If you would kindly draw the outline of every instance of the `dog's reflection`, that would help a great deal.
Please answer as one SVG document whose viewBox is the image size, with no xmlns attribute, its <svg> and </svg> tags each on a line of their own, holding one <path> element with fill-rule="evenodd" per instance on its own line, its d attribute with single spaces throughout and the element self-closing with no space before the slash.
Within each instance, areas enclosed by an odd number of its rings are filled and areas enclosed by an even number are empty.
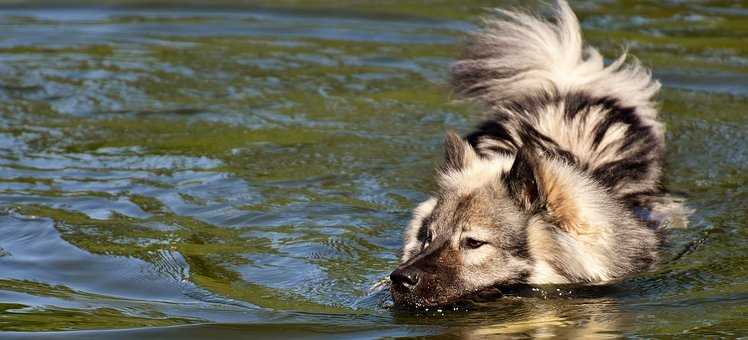
<svg viewBox="0 0 748 340">
<path fill-rule="evenodd" d="M 631 317 L 620 309 L 615 298 L 604 297 L 600 291 L 606 288 L 595 288 L 591 291 L 581 291 L 565 288 L 552 288 L 540 289 L 527 287 L 508 293 L 475 297 L 466 304 L 427 311 L 399 311 L 395 313 L 397 320 L 404 323 L 423 323 L 445 327 L 443 336 L 470 339 L 499 338 L 549 338 L 582 339 L 617 338 L 624 336 L 624 329 L 630 329 L 632 324 Z"/>
<path fill-rule="evenodd" d="M 585 301 L 578 301 L 546 300 L 533 298 L 521 300 L 519 309 L 524 311 L 502 321 L 455 328 L 450 333 L 457 335 L 461 338 L 507 337 L 508 338 L 519 337 L 578 339 L 603 338 L 616 338 L 622 336 L 621 331 L 627 322 L 625 314 L 621 313 L 614 301 L 609 299 L 600 299 Z"/>
</svg>

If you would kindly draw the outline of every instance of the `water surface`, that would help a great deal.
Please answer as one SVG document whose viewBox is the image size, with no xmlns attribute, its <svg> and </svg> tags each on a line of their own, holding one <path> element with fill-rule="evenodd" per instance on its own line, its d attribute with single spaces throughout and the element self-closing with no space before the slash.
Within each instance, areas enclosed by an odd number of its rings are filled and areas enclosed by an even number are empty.
<svg viewBox="0 0 748 340">
<path fill-rule="evenodd" d="M 493 1 L 439 1 L 424 5 L 418 1 L 352 2 L 347 5 L 279 0 L 244 5 L 191 3 L 181 9 L 167 2 L 148 7 L 132 0 L 63 7 L 56 3 L 0 4 L 0 316 L 0 337 L 176 338 L 218 336 L 257 338 L 288 336 L 362 338 L 390 336 L 462 336 L 654 337 L 682 335 L 731 337 L 748 334 L 748 230 L 748 43 L 748 2 L 574 2 L 587 37 L 610 58 L 627 48 L 662 79 L 661 109 L 667 128 L 666 188 L 685 198 L 694 211 L 687 229 L 672 232 L 671 260 L 656 271 L 598 290 L 550 288 L 456 310 L 405 312 L 391 309 L 386 291 L 371 294 L 368 290 L 396 265 L 403 227 L 412 207 L 434 189 L 432 168 L 439 159 L 444 130 L 466 133 L 480 119 L 477 108 L 451 102 L 445 72 L 464 34 L 476 28 L 477 19 Z"/>
</svg>

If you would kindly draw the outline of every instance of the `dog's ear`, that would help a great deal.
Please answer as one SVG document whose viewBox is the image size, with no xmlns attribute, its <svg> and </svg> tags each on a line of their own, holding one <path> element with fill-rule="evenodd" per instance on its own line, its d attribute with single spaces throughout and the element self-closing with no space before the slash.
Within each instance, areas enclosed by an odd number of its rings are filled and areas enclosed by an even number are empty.
<svg viewBox="0 0 748 340">
<path fill-rule="evenodd" d="M 555 225 L 561 230 L 578 234 L 589 230 L 589 224 L 579 207 L 584 204 L 584 196 L 587 191 L 582 188 L 590 184 L 566 164 L 555 162 L 545 154 L 539 153 L 530 147 L 524 145 L 517 153 L 515 160 L 509 172 L 503 179 L 510 195 L 521 208 L 530 213 L 544 212 L 553 220 Z"/>
<path fill-rule="evenodd" d="M 451 131 L 446 134 L 444 145 L 445 155 L 445 160 L 440 169 L 444 172 L 452 170 L 458 170 L 467 166 L 470 162 L 478 157 L 472 146 L 455 133 Z"/>
<path fill-rule="evenodd" d="M 510 170 L 503 179 L 510 195 L 521 208 L 528 212 L 534 212 L 545 206 L 546 199 L 545 192 L 542 186 L 539 167 L 541 161 L 540 156 L 536 154 L 534 150 L 527 146 L 523 146 L 518 151 L 512 166 Z"/>
</svg>

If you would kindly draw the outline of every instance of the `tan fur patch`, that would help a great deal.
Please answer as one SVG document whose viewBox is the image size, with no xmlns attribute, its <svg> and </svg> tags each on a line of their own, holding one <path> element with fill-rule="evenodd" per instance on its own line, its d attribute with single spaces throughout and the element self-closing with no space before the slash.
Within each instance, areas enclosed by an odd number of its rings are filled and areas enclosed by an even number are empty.
<svg viewBox="0 0 748 340">
<path fill-rule="evenodd" d="M 590 230 L 589 226 L 581 216 L 581 212 L 576 203 L 577 198 L 570 196 L 575 191 L 568 186 L 573 184 L 564 181 L 559 174 L 555 173 L 553 167 L 543 161 L 538 170 L 541 189 L 545 194 L 547 200 L 548 210 L 556 221 L 558 226 L 564 230 L 576 234 L 586 233 Z"/>
</svg>

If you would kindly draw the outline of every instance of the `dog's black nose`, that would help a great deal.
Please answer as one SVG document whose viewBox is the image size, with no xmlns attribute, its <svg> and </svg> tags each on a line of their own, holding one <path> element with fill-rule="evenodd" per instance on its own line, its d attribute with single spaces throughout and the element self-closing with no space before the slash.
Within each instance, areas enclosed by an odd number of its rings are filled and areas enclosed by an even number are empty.
<svg viewBox="0 0 748 340">
<path fill-rule="evenodd" d="M 398 268 L 390 274 L 390 278 L 393 283 L 394 284 L 402 286 L 406 288 L 411 289 L 418 283 L 419 279 L 418 271 L 413 269 L 412 267 L 407 267 L 403 268 Z"/>
</svg>

